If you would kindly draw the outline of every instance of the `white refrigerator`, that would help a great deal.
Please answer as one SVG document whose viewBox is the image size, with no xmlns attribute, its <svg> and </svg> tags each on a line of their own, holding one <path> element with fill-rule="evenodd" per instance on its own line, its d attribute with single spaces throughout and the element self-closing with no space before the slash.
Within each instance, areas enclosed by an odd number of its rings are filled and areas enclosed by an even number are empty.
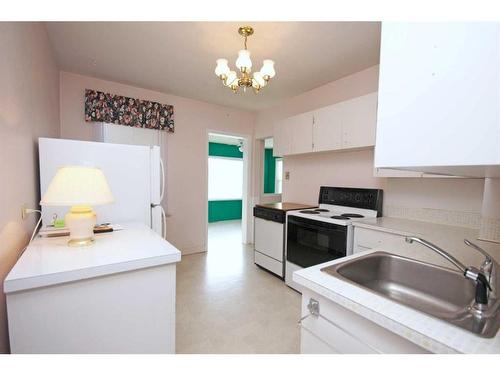
<svg viewBox="0 0 500 375">
<path fill-rule="evenodd" d="M 132 145 L 47 138 L 39 138 L 40 191 L 42 197 L 59 167 L 69 165 L 80 165 L 97 167 L 101 169 L 105 175 L 115 200 L 112 204 L 93 207 L 97 214 L 97 222 L 117 224 L 125 222 L 142 222 L 149 226 L 165 239 L 166 233 L 166 215 L 161 203 L 165 190 L 165 174 L 159 146 Z M 45 227 L 51 223 L 55 215 L 62 219 L 70 207 L 42 206 L 42 223 Z"/>
</svg>

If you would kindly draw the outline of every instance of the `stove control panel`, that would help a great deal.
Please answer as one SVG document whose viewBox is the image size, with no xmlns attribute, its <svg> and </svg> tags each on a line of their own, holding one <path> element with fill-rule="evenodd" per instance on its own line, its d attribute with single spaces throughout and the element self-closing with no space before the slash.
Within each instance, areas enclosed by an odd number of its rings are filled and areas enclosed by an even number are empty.
<svg viewBox="0 0 500 375">
<path fill-rule="evenodd" d="M 377 210 L 377 216 L 382 216 L 383 191 L 380 189 L 352 188 L 338 187 L 332 187 L 322 186 L 320 189 L 319 204 L 326 204 L 350 207 L 373 210 Z"/>
</svg>

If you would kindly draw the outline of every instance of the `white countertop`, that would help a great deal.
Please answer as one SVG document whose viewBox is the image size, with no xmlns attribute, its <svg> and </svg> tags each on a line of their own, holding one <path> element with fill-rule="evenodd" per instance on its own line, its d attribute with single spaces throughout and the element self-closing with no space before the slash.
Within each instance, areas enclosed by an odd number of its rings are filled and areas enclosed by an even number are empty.
<svg viewBox="0 0 500 375">
<path fill-rule="evenodd" d="M 341 279 L 321 272 L 321 268 L 377 251 L 384 251 L 443 266 L 449 267 L 446 261 L 431 251 L 417 244 L 408 244 L 401 238 L 396 237 L 394 241 L 390 241 L 382 247 L 357 254 L 330 262 L 300 270 L 294 273 L 293 280 L 303 287 L 311 290 L 397 334 L 435 353 L 500 353 L 500 333 L 491 339 L 482 338 L 467 331 L 426 314 L 400 304 Z M 483 259 L 463 243 L 463 238 L 476 239 L 477 230 L 420 222 L 411 220 L 390 218 L 378 218 L 355 223 L 356 226 L 379 230 L 403 236 L 410 234 L 416 235 L 435 243 L 453 254 L 467 265 L 480 263 Z M 500 253 L 500 245 L 481 241 L 476 241 L 497 259 Z"/>
<path fill-rule="evenodd" d="M 7 276 L 4 282 L 4 290 L 6 294 L 24 290 L 117 273 L 172 263 L 179 262 L 181 258 L 181 252 L 144 224 L 134 223 L 122 224 L 123 230 L 96 235 L 96 241 L 92 246 L 78 248 L 67 246 L 68 237 L 48 238 L 36 238 L 28 247 Z"/>
</svg>

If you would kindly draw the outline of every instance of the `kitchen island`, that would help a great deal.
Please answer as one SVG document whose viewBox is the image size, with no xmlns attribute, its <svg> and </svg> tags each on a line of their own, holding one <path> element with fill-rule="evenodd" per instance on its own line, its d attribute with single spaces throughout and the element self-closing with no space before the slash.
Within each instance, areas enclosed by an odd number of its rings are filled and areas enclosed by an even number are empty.
<svg viewBox="0 0 500 375">
<path fill-rule="evenodd" d="M 96 235 L 95 245 L 84 247 L 67 247 L 68 237 L 48 238 L 36 238 L 27 248 L 3 282 L 6 295 L 11 353 L 175 353 L 175 315 L 176 263 L 180 261 L 181 252 L 144 224 L 129 223 L 123 225 L 123 230 Z"/>
</svg>

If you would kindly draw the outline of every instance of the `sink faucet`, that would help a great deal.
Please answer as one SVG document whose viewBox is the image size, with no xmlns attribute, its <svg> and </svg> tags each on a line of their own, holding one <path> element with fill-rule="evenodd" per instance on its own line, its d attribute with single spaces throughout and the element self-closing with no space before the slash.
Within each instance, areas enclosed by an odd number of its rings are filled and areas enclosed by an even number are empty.
<svg viewBox="0 0 500 375">
<path fill-rule="evenodd" d="M 475 300 L 473 308 L 478 311 L 483 311 L 487 309 L 488 305 L 489 292 L 496 297 L 497 290 L 496 271 L 498 265 L 487 252 L 482 249 L 477 245 L 468 240 L 464 240 L 465 244 L 481 253 L 485 258 L 480 268 L 480 269 L 470 266 L 468 267 L 464 265 L 457 259 L 446 251 L 427 241 L 418 237 L 409 236 L 404 238 L 406 242 L 411 244 L 415 242 L 419 243 L 432 250 L 446 259 L 462 272 L 465 278 L 472 280 L 476 283 Z M 491 284 L 493 284 L 496 290 L 492 290 Z"/>
</svg>

